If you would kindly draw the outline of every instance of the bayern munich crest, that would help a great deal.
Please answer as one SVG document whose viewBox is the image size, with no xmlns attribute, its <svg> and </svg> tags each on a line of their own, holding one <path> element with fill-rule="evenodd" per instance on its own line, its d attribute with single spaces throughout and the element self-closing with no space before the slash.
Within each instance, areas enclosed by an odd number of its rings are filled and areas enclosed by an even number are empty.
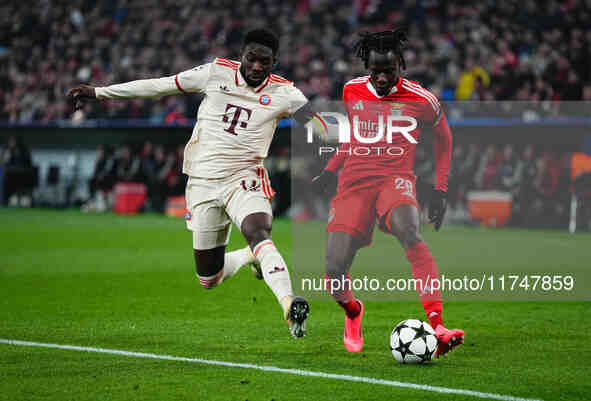
<svg viewBox="0 0 591 401">
<path fill-rule="evenodd" d="M 271 103 L 271 99 L 269 95 L 264 94 L 260 96 L 259 101 L 260 104 L 266 106 L 270 104 Z"/>
</svg>

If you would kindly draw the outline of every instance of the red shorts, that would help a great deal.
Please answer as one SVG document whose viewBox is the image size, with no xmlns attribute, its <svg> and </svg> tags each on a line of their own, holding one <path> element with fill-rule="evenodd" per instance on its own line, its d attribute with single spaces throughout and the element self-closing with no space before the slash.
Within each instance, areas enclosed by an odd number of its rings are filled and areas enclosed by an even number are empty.
<svg viewBox="0 0 591 401">
<path fill-rule="evenodd" d="M 416 198 L 416 176 L 403 174 L 384 178 L 369 179 L 372 185 L 365 181 L 361 190 L 354 187 L 339 190 L 332 200 L 326 232 L 345 232 L 360 240 L 363 248 L 371 243 L 374 227 L 377 221 L 381 230 L 387 233 L 391 233 L 389 221 L 392 210 L 403 204 L 411 204 L 419 208 Z"/>
</svg>

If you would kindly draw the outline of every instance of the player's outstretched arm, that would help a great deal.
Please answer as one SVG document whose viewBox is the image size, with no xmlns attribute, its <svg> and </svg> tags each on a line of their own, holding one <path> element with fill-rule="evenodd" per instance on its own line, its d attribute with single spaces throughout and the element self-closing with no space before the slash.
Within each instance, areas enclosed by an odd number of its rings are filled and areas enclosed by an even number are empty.
<svg viewBox="0 0 591 401">
<path fill-rule="evenodd" d="M 83 101 L 89 99 L 119 99 L 142 98 L 153 98 L 182 93 L 197 92 L 202 92 L 206 86 L 209 76 L 210 64 L 206 64 L 171 76 L 152 79 L 146 79 L 138 80 L 102 87 L 93 87 L 85 85 L 78 86 L 69 90 L 67 94 L 74 102 L 76 108 L 81 107 Z"/>
<path fill-rule="evenodd" d="M 67 94 L 74 103 L 76 109 L 80 108 L 84 102 L 90 99 L 120 99 L 143 98 L 149 98 L 158 97 L 180 93 L 181 91 L 176 84 L 176 76 L 152 79 L 139 80 L 102 87 L 93 87 L 85 85 L 78 86 L 69 90 Z"/>
<path fill-rule="evenodd" d="M 436 161 L 436 181 L 435 186 L 432 192 L 429 204 L 429 221 L 433 224 L 436 231 L 441 227 L 447 207 L 447 194 L 449 173 L 451 164 L 452 146 L 452 135 L 444 113 L 439 119 L 433 129 L 434 137 L 434 150 Z"/>
</svg>

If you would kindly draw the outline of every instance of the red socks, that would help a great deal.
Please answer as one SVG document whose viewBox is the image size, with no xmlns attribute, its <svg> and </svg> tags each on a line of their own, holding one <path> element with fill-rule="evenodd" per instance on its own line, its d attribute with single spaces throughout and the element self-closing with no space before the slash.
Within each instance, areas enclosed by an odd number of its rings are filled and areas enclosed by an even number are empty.
<svg viewBox="0 0 591 401">
<path fill-rule="evenodd" d="M 433 290 L 431 287 L 432 282 L 439 279 L 437 267 L 433 258 L 427 246 L 424 242 L 420 242 L 406 251 L 407 260 L 412 264 L 412 275 L 415 280 L 420 280 L 420 284 L 416 283 L 422 305 L 428 317 L 430 324 L 434 329 L 440 324 L 442 324 L 442 316 L 441 318 L 442 307 L 441 294 L 439 288 Z"/>
<path fill-rule="evenodd" d="M 348 272 L 343 278 L 343 276 L 336 278 L 330 278 L 325 274 L 326 289 L 340 306 L 344 309 L 347 316 L 351 319 L 356 317 L 361 312 L 361 307 L 355 298 L 351 290 L 351 277 Z M 339 282 L 333 290 L 332 285 L 332 280 L 338 280 Z"/>
<path fill-rule="evenodd" d="M 419 281 L 417 287 L 422 305 L 429 320 L 431 326 L 435 329 L 438 325 L 442 324 L 442 307 L 441 294 L 439 288 L 433 290 L 431 287 L 432 282 L 439 279 L 437 267 L 433 258 L 425 242 L 421 242 L 406 251 L 407 260 L 412 264 L 412 274 L 414 279 Z M 348 273 L 344 276 L 330 279 L 325 273 L 326 287 L 328 291 L 338 304 L 342 307 L 349 318 L 355 318 L 360 312 L 361 308 L 359 304 L 356 300 L 351 290 L 351 278 Z M 332 289 L 332 280 L 336 280 L 340 281 L 339 286 Z"/>
</svg>

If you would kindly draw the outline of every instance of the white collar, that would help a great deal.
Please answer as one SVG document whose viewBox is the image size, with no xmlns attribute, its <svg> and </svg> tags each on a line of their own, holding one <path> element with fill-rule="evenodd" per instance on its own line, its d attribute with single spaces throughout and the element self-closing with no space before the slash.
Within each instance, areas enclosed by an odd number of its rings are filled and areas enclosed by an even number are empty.
<svg viewBox="0 0 591 401">
<path fill-rule="evenodd" d="M 271 74 L 269 74 L 267 78 L 260 85 L 255 88 L 250 87 L 245 80 L 240 71 L 239 67 L 236 71 L 235 81 L 237 86 L 246 86 L 252 89 L 257 93 L 261 91 L 264 87 L 266 87 L 269 82 L 269 80 L 271 76 Z"/>
</svg>

